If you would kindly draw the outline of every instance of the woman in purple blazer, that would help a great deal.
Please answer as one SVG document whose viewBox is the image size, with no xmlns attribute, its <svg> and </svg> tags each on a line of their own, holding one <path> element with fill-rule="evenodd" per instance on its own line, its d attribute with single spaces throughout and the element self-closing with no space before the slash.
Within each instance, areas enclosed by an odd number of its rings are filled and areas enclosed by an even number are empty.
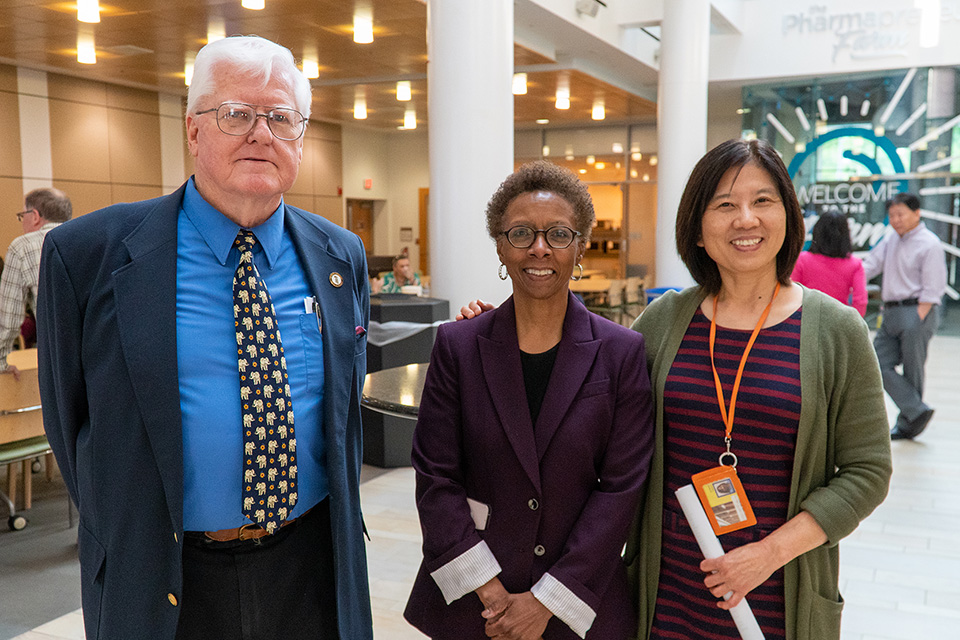
<svg viewBox="0 0 960 640">
<path fill-rule="evenodd" d="M 650 384 L 646 370 L 643 337 L 591 313 L 569 292 L 568 282 L 581 261 L 595 216 L 587 188 L 572 173 L 544 161 L 524 165 L 504 181 L 487 206 L 487 227 L 501 258 L 500 277 L 512 279 L 513 295 L 499 308 L 471 321 L 440 326 L 423 393 L 412 449 L 424 558 L 405 612 L 406 619 L 432 638 L 464 640 L 497 637 L 536 640 L 571 638 L 625 639 L 635 631 L 635 609 L 628 590 L 621 553 L 648 469 L 653 435 Z"/>
</svg>

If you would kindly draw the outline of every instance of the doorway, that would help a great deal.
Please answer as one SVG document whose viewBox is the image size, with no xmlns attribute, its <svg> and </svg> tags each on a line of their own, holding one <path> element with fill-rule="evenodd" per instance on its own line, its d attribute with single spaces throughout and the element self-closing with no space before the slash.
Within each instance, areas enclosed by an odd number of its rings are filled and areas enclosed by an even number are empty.
<svg viewBox="0 0 960 640">
<path fill-rule="evenodd" d="M 374 239 L 373 226 L 374 204 L 373 200 L 365 200 L 347 199 L 346 205 L 347 211 L 347 228 L 361 238 L 365 249 L 366 254 L 370 255 L 374 254 Z"/>
</svg>

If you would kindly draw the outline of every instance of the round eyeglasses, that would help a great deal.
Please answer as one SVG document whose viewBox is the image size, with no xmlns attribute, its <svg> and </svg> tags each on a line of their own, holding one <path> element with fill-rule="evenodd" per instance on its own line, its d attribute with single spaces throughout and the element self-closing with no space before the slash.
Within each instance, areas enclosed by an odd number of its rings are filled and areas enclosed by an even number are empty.
<svg viewBox="0 0 960 640">
<path fill-rule="evenodd" d="M 502 233 L 513 247 L 520 249 L 528 248 L 533 245 L 538 234 L 543 234 L 545 241 L 552 249 L 563 249 L 569 247 L 574 240 L 583 234 L 565 226 L 557 225 L 544 229 L 536 229 L 523 225 L 519 225 L 510 228 Z"/>
<path fill-rule="evenodd" d="M 290 141 L 299 139 L 304 133 L 306 120 L 302 114 L 294 109 L 275 107 L 270 108 L 267 113 L 258 113 L 256 106 L 243 103 L 227 102 L 217 107 L 196 113 L 197 116 L 215 112 L 219 129 L 226 134 L 236 136 L 244 136 L 254 129 L 258 118 L 264 118 L 272 135 L 281 140 Z"/>
</svg>

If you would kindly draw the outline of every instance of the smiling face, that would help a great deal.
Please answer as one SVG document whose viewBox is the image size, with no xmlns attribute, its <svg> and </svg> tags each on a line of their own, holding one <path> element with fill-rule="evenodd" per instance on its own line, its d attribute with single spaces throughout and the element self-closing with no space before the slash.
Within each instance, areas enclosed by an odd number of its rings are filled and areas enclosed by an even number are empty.
<svg viewBox="0 0 960 640">
<path fill-rule="evenodd" d="M 224 64 L 214 72 L 216 90 L 199 101 L 196 110 L 188 115 L 186 120 L 189 151 L 195 158 L 195 175 L 197 187 L 202 196 L 225 215 L 243 226 L 253 226 L 251 222 L 258 224 L 277 208 L 282 194 L 292 186 L 297 176 L 302 156 L 302 137 L 293 141 L 278 140 L 270 131 L 264 118 L 258 118 L 255 126 L 247 135 L 235 136 L 224 134 L 218 127 L 216 112 L 197 116 L 196 112 L 214 108 L 225 102 L 239 102 L 258 106 L 258 113 L 264 113 L 272 107 L 295 108 L 294 95 L 290 88 L 273 74 L 269 83 L 261 88 L 262 81 Z M 263 218 L 258 221 L 250 218 L 250 211 L 259 211 Z"/>
<path fill-rule="evenodd" d="M 775 182 L 766 171 L 749 161 L 741 168 L 732 168 L 724 174 L 704 213 L 701 226 L 701 238 L 699 244 L 717 265 L 722 278 L 745 275 L 777 276 L 777 255 L 783 244 L 786 232 L 786 211 Z"/>
<path fill-rule="evenodd" d="M 522 249 L 513 247 L 502 234 L 497 238 L 497 249 L 501 262 L 505 265 L 513 284 L 515 301 L 552 300 L 566 297 L 570 278 L 577 263 L 582 259 L 584 248 L 583 238 L 578 238 L 566 248 L 556 250 L 547 244 L 544 234 L 539 233 L 530 247 Z M 502 229 L 506 231 L 515 226 L 524 225 L 538 230 L 560 225 L 575 229 L 575 217 L 573 207 L 565 200 L 552 192 L 539 191 L 524 193 L 511 200 L 502 219 Z"/>
</svg>

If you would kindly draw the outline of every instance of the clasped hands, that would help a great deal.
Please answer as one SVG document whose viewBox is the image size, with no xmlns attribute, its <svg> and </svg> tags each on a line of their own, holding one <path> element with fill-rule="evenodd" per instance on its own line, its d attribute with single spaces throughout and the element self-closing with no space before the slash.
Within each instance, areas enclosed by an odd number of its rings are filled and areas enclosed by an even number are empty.
<svg viewBox="0 0 960 640">
<path fill-rule="evenodd" d="M 529 592 L 511 594 L 503 587 L 498 578 L 494 578 L 476 591 L 485 607 L 481 615 L 486 619 L 485 632 L 488 637 L 509 640 L 540 640 L 552 613 Z"/>
</svg>

